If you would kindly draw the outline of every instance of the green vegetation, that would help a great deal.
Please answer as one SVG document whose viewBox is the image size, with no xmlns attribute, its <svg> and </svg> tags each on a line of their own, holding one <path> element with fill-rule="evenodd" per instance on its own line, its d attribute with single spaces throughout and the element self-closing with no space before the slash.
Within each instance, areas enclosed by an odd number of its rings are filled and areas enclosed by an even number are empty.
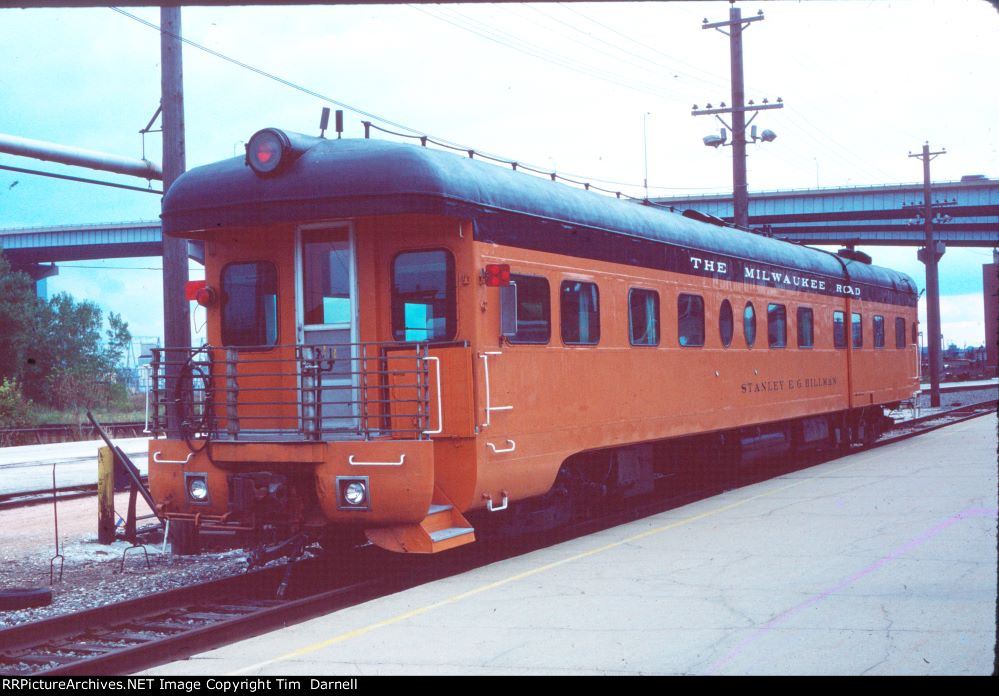
<svg viewBox="0 0 999 696">
<path fill-rule="evenodd" d="M 6 260 L 0 255 L 0 385 L 0 427 L 13 427 L 36 424 L 44 413 L 56 410 L 62 413 L 63 423 L 70 415 L 80 422 L 87 409 L 133 411 L 120 363 L 131 337 L 126 323 L 115 312 L 108 315 L 108 328 L 102 333 L 104 323 L 102 310 L 92 301 L 77 302 L 68 294 L 58 294 L 46 302 L 35 295 L 33 282 L 26 274 L 12 270 Z"/>
</svg>

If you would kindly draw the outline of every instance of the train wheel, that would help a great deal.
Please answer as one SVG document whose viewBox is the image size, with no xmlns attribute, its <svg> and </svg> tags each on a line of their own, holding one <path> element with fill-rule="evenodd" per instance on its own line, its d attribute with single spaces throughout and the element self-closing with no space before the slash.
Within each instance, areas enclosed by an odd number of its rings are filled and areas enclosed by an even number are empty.
<svg viewBox="0 0 999 696">
<path fill-rule="evenodd" d="M 171 520 L 170 525 L 170 540 L 172 553 L 176 555 L 194 555 L 200 552 L 200 543 L 197 529 L 192 521 L 180 520 Z"/>
<path fill-rule="evenodd" d="M 865 415 L 864 422 L 864 445 L 872 445 L 877 441 L 882 433 L 882 426 L 883 412 L 879 409 L 870 409 Z"/>
</svg>

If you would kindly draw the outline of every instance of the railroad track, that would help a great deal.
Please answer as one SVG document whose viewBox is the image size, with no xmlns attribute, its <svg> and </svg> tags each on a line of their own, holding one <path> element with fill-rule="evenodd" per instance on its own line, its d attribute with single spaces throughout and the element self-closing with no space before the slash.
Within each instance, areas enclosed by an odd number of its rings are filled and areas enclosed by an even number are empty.
<svg viewBox="0 0 999 696">
<path fill-rule="evenodd" d="M 201 583 L 150 596 L 0 630 L 0 676 L 108 675 L 130 673 L 269 630 L 291 622 L 336 610 L 394 590 L 398 578 L 340 578 L 340 582 L 329 582 L 329 559 L 310 559 L 293 564 L 284 597 L 277 596 L 289 566 L 269 567 L 225 579 Z"/>
<path fill-rule="evenodd" d="M 53 488 L 0 494 L 0 510 L 23 507 L 45 503 L 51 503 L 53 496 Z M 94 483 L 62 487 L 57 487 L 54 491 L 57 501 L 61 501 L 93 496 L 97 493 L 98 485 Z M 148 484 L 148 477 L 144 475 L 140 477 L 144 484 Z"/>
<path fill-rule="evenodd" d="M 629 501 L 626 507 L 608 510 L 597 518 L 580 521 L 551 533 L 505 545 L 463 547 L 431 559 L 404 558 L 368 547 L 337 557 L 338 565 L 331 571 L 330 559 L 321 557 L 259 570 L 220 580 L 198 584 L 151 596 L 0 630 L 0 676 L 124 674 L 161 664 L 300 621 L 539 548 L 671 509 L 736 486 L 744 486 L 802 468 L 800 461 L 795 464 L 779 463 L 757 469 L 739 481 L 693 487 L 670 497 Z M 890 432 L 873 444 L 805 462 L 808 467 L 846 454 L 889 444 L 995 411 L 995 399 L 903 422 L 904 432 Z"/>
</svg>

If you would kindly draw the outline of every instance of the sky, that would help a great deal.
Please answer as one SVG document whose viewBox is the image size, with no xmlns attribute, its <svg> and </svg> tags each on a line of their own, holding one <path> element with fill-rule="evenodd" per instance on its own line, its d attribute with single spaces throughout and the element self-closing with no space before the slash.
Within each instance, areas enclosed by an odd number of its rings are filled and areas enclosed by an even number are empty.
<svg viewBox="0 0 999 696">
<path fill-rule="evenodd" d="M 310 92 L 306 92 L 193 47 L 183 48 L 188 168 L 240 154 L 249 135 L 268 125 L 316 135 L 321 107 L 345 108 L 345 137 L 362 137 L 361 119 L 408 129 L 641 196 L 646 167 L 653 197 L 731 191 L 731 148 L 705 148 L 701 139 L 721 126 L 710 116 L 691 116 L 691 106 L 730 101 L 728 37 L 700 25 L 728 18 L 728 2 L 648 2 L 445 5 L 223 7 L 182 9 L 184 37 Z M 932 161 L 933 181 L 953 181 L 971 173 L 998 177 L 999 11 L 986 0 L 739 2 L 744 17 L 765 13 L 743 33 L 747 99 L 783 98 L 785 109 L 761 112 L 755 123 L 778 133 L 776 141 L 748 147 L 749 191 L 918 182 L 923 177 L 919 160 L 907 157 L 925 143 L 948 152 Z M 160 135 L 139 135 L 157 108 L 160 88 L 158 32 L 111 9 L 1 9 L 0 19 L 0 132 L 160 162 Z M 159 195 L 66 182 L 0 170 L 0 228 L 153 220 L 159 213 Z M 65 291 L 123 315 L 135 336 L 160 336 L 162 311 L 158 258 L 68 263 L 48 283 L 49 293 Z M 981 265 L 992 260 L 991 249 L 949 249 L 940 264 L 945 342 L 978 346 L 984 339 Z M 907 272 L 922 289 L 925 273 L 914 248 L 870 247 L 875 263 Z M 0 163 L 145 187 L 142 180 L 0 154 Z M 158 26 L 158 7 L 123 10 Z"/>
</svg>

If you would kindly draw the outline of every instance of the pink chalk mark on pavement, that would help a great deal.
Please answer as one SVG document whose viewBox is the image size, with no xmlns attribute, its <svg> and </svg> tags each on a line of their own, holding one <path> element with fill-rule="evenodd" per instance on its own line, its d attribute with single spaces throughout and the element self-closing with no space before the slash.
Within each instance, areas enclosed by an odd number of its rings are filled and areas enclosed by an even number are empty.
<svg viewBox="0 0 999 696">
<path fill-rule="evenodd" d="M 781 613 L 754 629 L 751 634 L 723 657 L 709 665 L 703 673 L 710 675 L 718 672 L 752 645 L 766 636 L 768 632 L 821 602 L 831 595 L 840 591 L 868 575 L 876 572 L 885 566 L 928 542 L 955 524 L 963 520 L 987 517 L 995 519 L 999 513 L 999 509 L 977 507 L 966 509 L 951 516 L 880 558 L 871 564 L 811 598 Z"/>
</svg>

